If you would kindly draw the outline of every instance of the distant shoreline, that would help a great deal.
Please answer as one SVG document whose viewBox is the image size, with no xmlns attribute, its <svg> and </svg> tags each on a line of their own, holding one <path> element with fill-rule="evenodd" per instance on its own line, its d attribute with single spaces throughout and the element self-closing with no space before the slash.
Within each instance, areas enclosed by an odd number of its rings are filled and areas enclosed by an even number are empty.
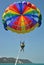
<svg viewBox="0 0 44 65">
<path fill-rule="evenodd" d="M 0 59 L 0 63 L 15 63 L 16 59 L 17 58 L 10 57 L 6 58 L 8 57 L 1 57 Z M 26 59 L 18 59 L 18 62 L 16 62 L 22 64 L 25 63 L 32 63 L 30 60 Z"/>
</svg>

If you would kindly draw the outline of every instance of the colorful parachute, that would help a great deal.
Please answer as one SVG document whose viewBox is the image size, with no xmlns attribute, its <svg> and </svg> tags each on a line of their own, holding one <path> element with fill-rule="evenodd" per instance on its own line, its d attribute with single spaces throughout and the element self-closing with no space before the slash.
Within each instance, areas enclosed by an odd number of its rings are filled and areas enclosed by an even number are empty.
<svg viewBox="0 0 44 65">
<path fill-rule="evenodd" d="M 3 23 L 5 30 L 10 30 L 14 32 L 21 33 L 25 33 L 29 32 L 33 30 L 37 27 L 40 27 L 42 18 L 40 11 L 35 5 L 29 2 L 18 2 L 14 3 L 9 6 L 8 5 L 8 9 L 7 7 L 3 15 L 2 16 Z"/>
</svg>

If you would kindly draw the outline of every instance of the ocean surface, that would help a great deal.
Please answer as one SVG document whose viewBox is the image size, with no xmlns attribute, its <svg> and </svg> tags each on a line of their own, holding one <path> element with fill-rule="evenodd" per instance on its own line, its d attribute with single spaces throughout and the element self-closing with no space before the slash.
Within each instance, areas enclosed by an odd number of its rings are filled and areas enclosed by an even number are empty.
<svg viewBox="0 0 44 65">
<path fill-rule="evenodd" d="M 29 64 L 15 64 L 18 65 L 44 65 L 44 64 L 36 64 L 33 63 Z M 13 63 L 0 63 L 0 65 L 16 65 Z"/>
</svg>

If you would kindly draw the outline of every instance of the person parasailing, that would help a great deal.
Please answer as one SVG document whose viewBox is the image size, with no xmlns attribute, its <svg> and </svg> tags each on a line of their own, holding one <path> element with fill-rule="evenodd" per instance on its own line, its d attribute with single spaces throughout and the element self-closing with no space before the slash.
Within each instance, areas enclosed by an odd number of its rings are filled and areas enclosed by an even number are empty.
<svg viewBox="0 0 44 65">
<path fill-rule="evenodd" d="M 20 42 L 21 51 L 20 49 L 21 52 L 23 50 L 24 51 L 25 44 L 23 43 L 25 42 Z"/>
</svg>

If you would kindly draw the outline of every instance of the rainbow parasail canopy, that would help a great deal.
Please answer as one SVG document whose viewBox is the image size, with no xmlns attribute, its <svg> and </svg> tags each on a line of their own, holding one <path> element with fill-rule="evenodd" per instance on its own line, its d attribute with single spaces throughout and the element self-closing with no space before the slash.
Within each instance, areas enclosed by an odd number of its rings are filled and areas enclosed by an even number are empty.
<svg viewBox="0 0 44 65">
<path fill-rule="evenodd" d="M 21 33 L 25 33 L 29 32 L 33 30 L 37 27 L 40 27 L 42 18 L 40 11 L 35 5 L 29 2 L 16 2 L 7 7 L 5 11 L 2 16 L 3 23 L 5 30 L 10 30 L 14 32 Z"/>
</svg>

